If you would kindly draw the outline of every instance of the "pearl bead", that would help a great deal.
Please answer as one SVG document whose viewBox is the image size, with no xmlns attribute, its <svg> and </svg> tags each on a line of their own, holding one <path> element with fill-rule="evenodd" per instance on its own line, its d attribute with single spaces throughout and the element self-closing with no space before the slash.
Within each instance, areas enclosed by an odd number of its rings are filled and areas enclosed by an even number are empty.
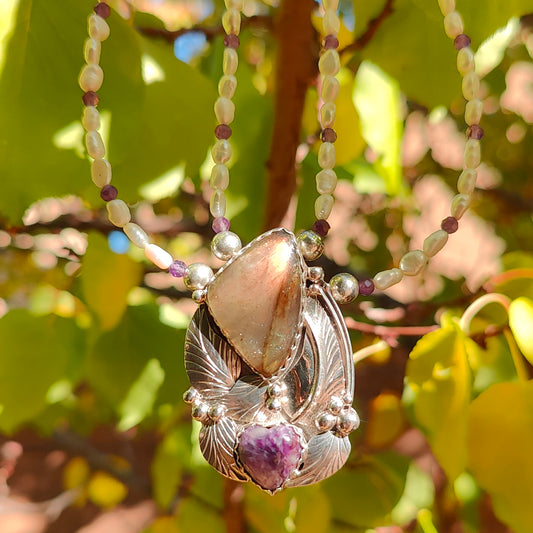
<svg viewBox="0 0 533 533">
<path fill-rule="evenodd" d="M 94 159 L 102 159 L 105 155 L 105 147 L 102 139 L 100 135 L 97 131 L 90 131 L 86 133 L 86 148 L 89 155 L 91 157 Z"/>
<path fill-rule="evenodd" d="M 213 271 L 209 266 L 202 263 L 194 263 L 189 266 L 187 270 L 187 274 L 184 279 L 184 282 L 187 288 L 192 291 L 204 289 L 207 285 L 213 278 Z"/>
<path fill-rule="evenodd" d="M 139 247 L 144 249 L 149 243 L 149 239 L 146 233 L 141 227 L 134 223 L 129 222 L 123 228 L 124 232 L 133 244 Z"/>
<path fill-rule="evenodd" d="M 347 435 L 354 430 L 358 428 L 360 424 L 360 420 L 358 415 L 354 409 L 350 408 L 345 410 L 339 415 L 337 423 L 337 428 L 342 434 Z"/>
<path fill-rule="evenodd" d="M 240 238 L 234 233 L 230 231 L 226 231 L 216 234 L 213 238 L 211 244 L 211 249 L 214 255 L 221 260 L 226 261 L 230 259 L 242 248 L 242 244 Z"/>
<path fill-rule="evenodd" d="M 238 65 L 238 55 L 235 49 L 231 48 L 225 48 L 223 54 L 223 73 L 226 75 L 234 75 L 237 69 Z"/>
<path fill-rule="evenodd" d="M 101 188 L 107 185 L 111 182 L 112 174 L 112 169 L 110 164 L 107 160 L 103 159 L 96 159 L 92 162 L 91 169 L 91 177 L 96 186 Z"/>
<path fill-rule="evenodd" d="M 83 127 L 87 131 L 97 131 L 100 127 L 100 115 L 96 107 L 92 106 L 86 106 L 83 111 L 82 122 Z"/>
<path fill-rule="evenodd" d="M 330 169 L 322 169 L 316 176 L 316 181 L 317 191 L 321 194 L 332 194 L 336 188 L 337 182 L 337 176 L 334 170 Z"/>
<path fill-rule="evenodd" d="M 467 169 L 473 169 L 477 168 L 480 164 L 481 160 L 481 154 L 480 141 L 475 139 L 469 139 L 466 143 L 464 154 L 464 164 Z"/>
<path fill-rule="evenodd" d="M 316 426 L 320 431 L 325 432 L 331 430 L 335 425 L 336 421 L 336 417 L 329 413 L 322 413 L 316 420 Z"/>
<path fill-rule="evenodd" d="M 444 21 L 444 25 L 446 34 L 452 39 L 453 39 L 464 32 L 463 22 L 461 16 L 457 11 L 451 11 L 445 16 Z"/>
<path fill-rule="evenodd" d="M 199 398 L 199 393 L 195 388 L 191 387 L 183 394 L 183 401 L 186 403 L 190 404 L 192 403 Z"/>
<path fill-rule="evenodd" d="M 213 159 L 216 164 L 221 164 L 225 163 L 231 159 L 232 153 L 232 147 L 230 141 L 223 139 L 219 139 L 214 145 L 212 149 L 212 155 Z"/>
<path fill-rule="evenodd" d="M 471 196 L 466 194 L 457 194 L 453 199 L 451 205 L 451 214 L 455 219 L 459 220 L 464 214 L 470 205 L 471 201 Z"/>
<path fill-rule="evenodd" d="M 340 30 L 340 20 L 335 10 L 326 8 L 323 16 L 322 23 L 323 31 L 324 35 L 332 35 L 337 36 Z"/>
<path fill-rule="evenodd" d="M 321 239 L 314 231 L 306 230 L 299 234 L 297 238 L 300 251 L 305 259 L 311 261 L 318 259 L 322 255 L 323 251 L 323 244 Z"/>
<path fill-rule="evenodd" d="M 92 38 L 86 40 L 84 48 L 84 57 L 85 61 L 89 64 L 98 64 L 100 59 L 101 53 L 101 42 Z"/>
<path fill-rule="evenodd" d="M 154 244 L 148 244 L 144 249 L 145 254 L 146 258 L 159 268 L 165 270 L 169 268 L 173 261 L 172 256 L 166 251 L 160 247 Z"/>
<path fill-rule="evenodd" d="M 129 209 L 127 205 L 123 201 L 119 199 L 114 199 L 116 200 L 109 201 L 106 206 L 108 213 L 108 217 L 111 223 L 118 227 L 122 227 L 129 223 L 131 219 L 131 214 Z"/>
<path fill-rule="evenodd" d="M 340 84 L 337 78 L 330 75 L 328 75 L 323 77 L 321 92 L 321 96 L 324 101 L 329 102 L 334 101 L 337 97 L 339 93 L 340 89 Z"/>
<path fill-rule="evenodd" d="M 315 200 L 315 215 L 318 220 L 327 220 L 331 213 L 334 203 L 334 197 L 329 194 L 322 194 Z"/>
<path fill-rule="evenodd" d="M 335 147 L 333 143 L 328 142 L 324 142 L 319 146 L 318 157 L 318 162 L 319 166 L 323 169 L 332 169 L 335 165 Z"/>
<path fill-rule="evenodd" d="M 210 211 L 214 218 L 224 217 L 226 210 L 226 199 L 223 191 L 219 190 L 215 190 L 210 199 Z"/>
<path fill-rule="evenodd" d="M 359 289 L 358 282 L 355 277 L 348 273 L 340 273 L 331 278 L 329 285 L 334 299 L 339 303 L 349 303 L 356 299 L 359 293 Z"/>
<path fill-rule="evenodd" d="M 222 25 L 227 35 L 228 34 L 233 34 L 237 35 L 240 33 L 241 21 L 241 16 L 239 10 L 230 8 L 223 14 L 222 19 Z"/>
<path fill-rule="evenodd" d="M 457 187 L 459 193 L 470 194 L 474 191 L 477 178 L 477 172 L 473 169 L 468 168 L 463 170 L 458 180 Z"/>
<path fill-rule="evenodd" d="M 466 47 L 458 51 L 457 58 L 457 68 L 460 73 L 464 75 L 469 72 L 474 70 L 475 68 L 474 54 L 470 48 Z"/>
<path fill-rule="evenodd" d="M 334 11 L 338 9 L 339 0 L 323 0 L 323 6 L 325 10 L 332 10 Z"/>
<path fill-rule="evenodd" d="M 403 272 L 398 268 L 394 268 L 392 269 L 383 271 L 376 274 L 373 280 L 375 288 L 380 290 L 384 290 L 398 283 L 402 280 L 403 276 Z"/>
<path fill-rule="evenodd" d="M 206 419 L 208 417 L 208 413 L 209 409 L 208 405 L 204 403 L 196 403 L 198 404 L 194 404 L 192 410 L 191 414 L 194 419 L 198 421 L 202 421 Z"/>
<path fill-rule="evenodd" d="M 79 85 L 84 92 L 92 91 L 96 92 L 101 88 L 103 81 L 104 74 L 102 69 L 99 65 L 95 64 L 90 64 L 83 67 L 79 77 Z"/>
<path fill-rule="evenodd" d="M 433 257 L 444 247 L 448 240 L 449 236 L 447 232 L 441 229 L 441 230 L 436 231 L 427 237 L 424 241 L 423 246 L 423 250 L 424 254 L 428 257 Z"/>
<path fill-rule="evenodd" d="M 438 0 L 439 7 L 444 17 L 455 10 L 455 0 Z"/>
<path fill-rule="evenodd" d="M 237 80 L 235 76 L 231 75 L 223 75 L 220 80 L 218 86 L 219 95 L 226 98 L 231 99 L 234 95 L 236 90 L 237 84 Z"/>
<path fill-rule="evenodd" d="M 223 164 L 216 164 L 212 169 L 211 174 L 211 178 L 210 183 L 212 188 L 224 191 L 229 185 L 229 171 L 227 167 Z"/>
<path fill-rule="evenodd" d="M 243 0 L 225 0 L 225 3 L 226 9 L 233 9 L 242 10 L 243 8 Z"/>
<path fill-rule="evenodd" d="M 427 258 L 425 254 L 420 250 L 413 250 L 403 255 L 399 263 L 399 267 L 404 274 L 409 276 L 413 276 L 418 274 L 423 268 L 427 262 Z"/>
<path fill-rule="evenodd" d="M 479 93 L 480 85 L 480 77 L 473 71 L 468 73 L 463 77 L 462 84 L 462 90 L 464 98 L 469 101 L 477 98 Z"/>
<path fill-rule="evenodd" d="M 217 119 L 220 124 L 230 124 L 234 121 L 235 108 L 235 104 L 228 98 L 220 96 L 216 101 L 214 105 L 214 109 L 215 113 Z"/>
<path fill-rule="evenodd" d="M 319 70 L 321 74 L 326 75 L 330 75 L 334 76 L 339 72 L 340 68 L 340 60 L 339 55 L 337 51 L 333 49 L 329 49 L 323 53 L 319 60 Z"/>
<path fill-rule="evenodd" d="M 336 116 L 336 105 L 332 102 L 327 102 L 321 107 L 320 111 L 321 123 L 322 128 L 332 127 L 334 124 Z"/>
<path fill-rule="evenodd" d="M 469 126 L 475 124 L 479 124 L 481 120 L 483 112 L 483 102 L 477 98 L 467 102 L 465 109 L 465 121 Z"/>
<path fill-rule="evenodd" d="M 90 37 L 98 41 L 104 41 L 109 37 L 110 31 L 109 25 L 107 23 L 103 18 L 98 15 L 93 13 L 89 16 L 88 21 L 88 32 Z"/>
</svg>

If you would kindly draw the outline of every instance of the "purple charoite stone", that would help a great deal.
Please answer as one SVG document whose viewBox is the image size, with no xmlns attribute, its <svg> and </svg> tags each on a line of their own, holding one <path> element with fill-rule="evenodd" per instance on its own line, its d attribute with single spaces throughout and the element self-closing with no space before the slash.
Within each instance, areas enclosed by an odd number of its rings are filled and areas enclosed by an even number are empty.
<svg viewBox="0 0 533 533">
<path fill-rule="evenodd" d="M 264 489 L 274 491 L 280 488 L 289 478 L 292 471 L 298 468 L 302 455 L 303 447 L 298 434 L 293 426 L 281 424 L 270 427 L 255 425 L 247 427 L 240 435 L 237 451 L 240 462 L 254 481 Z"/>
</svg>

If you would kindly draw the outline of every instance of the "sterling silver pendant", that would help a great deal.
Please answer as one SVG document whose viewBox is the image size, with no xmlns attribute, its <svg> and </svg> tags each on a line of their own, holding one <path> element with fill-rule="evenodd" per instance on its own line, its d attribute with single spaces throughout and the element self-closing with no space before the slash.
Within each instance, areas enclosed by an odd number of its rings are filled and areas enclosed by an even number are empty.
<svg viewBox="0 0 533 533">
<path fill-rule="evenodd" d="M 207 287 L 204 297 L 188 328 L 185 346 L 185 365 L 192 386 L 183 396 L 192 406 L 192 416 L 201 422 L 200 446 L 205 459 L 222 474 L 234 480 L 251 481 L 267 492 L 274 493 L 283 488 L 312 484 L 330 476 L 343 466 L 350 452 L 349 433 L 359 426 L 359 418 L 352 406 L 354 387 L 354 373 L 349 336 L 341 313 L 318 269 L 306 267 L 294 235 L 283 229 L 276 229 L 262 235 L 245 247 L 221 268 Z"/>
</svg>

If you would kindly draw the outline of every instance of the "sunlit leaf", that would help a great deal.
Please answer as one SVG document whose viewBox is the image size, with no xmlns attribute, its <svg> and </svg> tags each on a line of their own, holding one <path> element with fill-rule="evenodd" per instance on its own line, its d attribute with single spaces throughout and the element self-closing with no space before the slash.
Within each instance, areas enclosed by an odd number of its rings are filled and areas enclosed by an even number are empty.
<svg viewBox="0 0 533 533">
<path fill-rule="evenodd" d="M 386 446 L 392 443 L 401 433 L 405 427 L 405 419 L 400 398 L 396 394 L 384 392 L 373 399 L 370 406 L 370 416 L 366 426 L 365 435 L 365 440 L 368 446 L 372 448 L 378 448 Z"/>
<path fill-rule="evenodd" d="M 523 297 L 515 300 L 511 303 L 509 311 L 509 324 L 518 345 L 525 357 L 533 364 L 533 300 Z"/>
<path fill-rule="evenodd" d="M 325 493 L 320 486 L 316 485 L 298 488 L 291 492 L 294 502 L 295 509 L 294 518 L 291 517 L 295 527 L 294 531 L 311 531 L 314 533 L 329 533 L 331 524 L 331 507 L 328 499 Z"/>
<path fill-rule="evenodd" d="M 83 485 L 88 481 L 90 473 L 90 468 L 86 459 L 82 457 L 74 457 L 66 464 L 63 473 L 63 485 L 66 490 L 79 487 Z"/>
<path fill-rule="evenodd" d="M 180 532 L 193 532 L 198 530 L 200 523 L 203 530 L 210 533 L 226 533 L 225 523 L 221 513 L 214 509 L 208 504 L 203 503 L 203 498 L 199 501 L 189 498 L 181 501 L 178 509 L 177 518 Z"/>
</svg>

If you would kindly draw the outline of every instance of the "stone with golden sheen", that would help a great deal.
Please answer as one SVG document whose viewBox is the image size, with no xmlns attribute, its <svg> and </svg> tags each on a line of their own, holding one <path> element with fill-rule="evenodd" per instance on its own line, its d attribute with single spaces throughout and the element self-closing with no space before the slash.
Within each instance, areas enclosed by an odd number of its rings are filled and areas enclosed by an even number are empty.
<svg viewBox="0 0 533 533">
<path fill-rule="evenodd" d="M 258 373 L 266 377 L 274 375 L 283 365 L 290 355 L 295 340 L 300 333 L 303 301 L 303 291 L 305 286 L 304 263 L 293 234 L 283 229 L 279 229 L 261 236 L 247 246 L 218 273 L 212 283 L 208 286 L 206 301 L 210 312 L 221 331 L 245 362 Z"/>
</svg>

